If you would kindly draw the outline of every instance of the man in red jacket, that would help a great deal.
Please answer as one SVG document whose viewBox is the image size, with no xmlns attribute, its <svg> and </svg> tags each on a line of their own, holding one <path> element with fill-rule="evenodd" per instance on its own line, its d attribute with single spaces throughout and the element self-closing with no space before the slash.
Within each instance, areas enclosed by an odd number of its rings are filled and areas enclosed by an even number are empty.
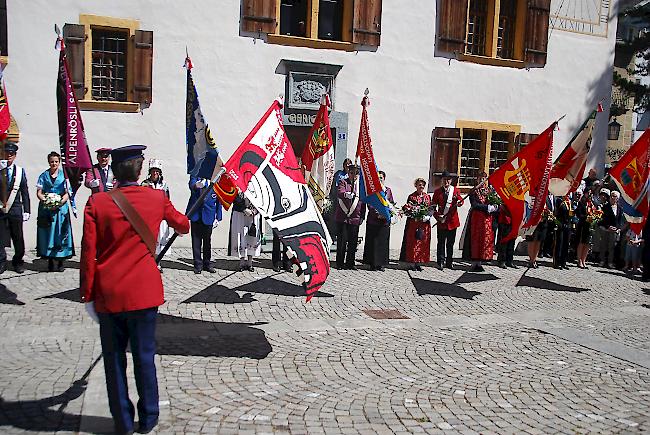
<svg viewBox="0 0 650 435">
<path fill-rule="evenodd" d="M 456 231 L 460 224 L 457 208 L 463 206 L 463 200 L 457 188 L 452 183 L 452 175 L 447 171 L 442 172 L 442 186 L 433 192 L 432 205 L 435 207 L 433 215 L 437 222 L 437 258 L 438 268 L 441 270 L 445 267 L 453 269 L 453 246 L 456 236 Z"/>
<path fill-rule="evenodd" d="M 130 344 L 139 399 L 137 405 L 139 421 L 138 433 L 148 433 L 156 426 L 159 414 L 157 381 L 154 361 L 155 351 L 155 332 L 157 309 L 164 301 L 163 285 L 152 250 L 160 224 L 163 219 L 179 233 L 189 233 L 190 226 L 188 218 L 176 210 L 162 191 L 139 186 L 137 182 L 142 168 L 144 145 L 135 145 L 115 149 L 111 152 L 114 174 L 120 186 L 110 192 L 99 192 L 89 198 L 85 208 L 80 268 L 80 293 L 88 312 L 99 324 L 110 410 L 114 420 L 116 433 L 133 433 L 135 410 L 128 396 L 126 373 L 126 347 Z"/>
</svg>

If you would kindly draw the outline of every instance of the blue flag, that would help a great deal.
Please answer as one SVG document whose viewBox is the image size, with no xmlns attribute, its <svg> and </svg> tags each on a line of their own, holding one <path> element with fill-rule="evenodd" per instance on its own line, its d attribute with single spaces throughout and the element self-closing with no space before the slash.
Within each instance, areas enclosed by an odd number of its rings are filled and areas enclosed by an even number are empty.
<svg viewBox="0 0 650 435">
<path fill-rule="evenodd" d="M 385 217 L 388 222 L 391 222 L 390 206 L 385 196 L 385 192 L 383 190 L 371 195 L 367 195 L 363 176 L 359 176 L 359 195 L 360 199 L 368 205 L 372 207 Z"/>
<path fill-rule="evenodd" d="M 193 177 L 206 178 L 211 179 L 214 170 L 218 154 L 217 148 L 209 127 L 203 116 L 199 103 L 198 96 L 193 80 L 191 72 L 192 67 L 188 57 L 186 61 L 187 73 L 186 123 L 187 166 L 187 173 Z"/>
</svg>

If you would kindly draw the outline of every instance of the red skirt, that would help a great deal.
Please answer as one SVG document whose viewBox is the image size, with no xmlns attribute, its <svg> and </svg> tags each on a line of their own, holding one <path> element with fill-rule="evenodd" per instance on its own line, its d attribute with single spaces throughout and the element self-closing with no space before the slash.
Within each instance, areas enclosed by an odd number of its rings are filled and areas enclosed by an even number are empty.
<svg viewBox="0 0 650 435">
<path fill-rule="evenodd" d="M 426 263 L 430 261 L 431 226 L 428 222 L 423 222 L 408 218 L 405 229 L 401 260 L 412 263 Z M 416 239 L 416 231 L 420 228 L 423 235 L 421 240 Z"/>
<path fill-rule="evenodd" d="M 494 252 L 494 235 L 492 227 L 492 216 L 486 212 L 474 210 L 471 216 L 471 260 L 492 260 Z"/>
</svg>

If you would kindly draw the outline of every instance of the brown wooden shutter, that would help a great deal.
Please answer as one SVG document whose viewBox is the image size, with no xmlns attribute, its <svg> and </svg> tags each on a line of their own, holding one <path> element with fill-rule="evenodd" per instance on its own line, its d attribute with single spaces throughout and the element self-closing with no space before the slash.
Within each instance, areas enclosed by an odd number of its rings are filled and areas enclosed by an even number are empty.
<svg viewBox="0 0 650 435">
<path fill-rule="evenodd" d="M 382 0 L 354 0 L 353 35 L 353 43 L 368 46 L 380 46 L 382 5 Z"/>
<path fill-rule="evenodd" d="M 0 56 L 8 56 L 8 46 L 7 23 L 7 11 L 6 0 L 0 0 Z"/>
<path fill-rule="evenodd" d="M 430 192 L 441 185 L 441 175 L 443 171 L 448 171 L 453 174 L 458 174 L 458 159 L 461 136 L 459 128 L 453 128 L 437 127 L 432 131 L 430 163 L 429 190 Z"/>
<path fill-rule="evenodd" d="M 521 133 L 516 137 L 515 142 L 515 153 L 519 151 L 525 146 L 539 136 L 537 135 L 539 134 Z"/>
<path fill-rule="evenodd" d="M 63 28 L 63 36 L 65 47 L 65 51 L 69 69 L 70 76 L 75 94 L 78 100 L 83 100 L 85 95 L 86 90 L 84 85 L 85 81 L 85 40 L 86 42 L 85 26 L 77 24 L 65 24 Z"/>
<path fill-rule="evenodd" d="M 526 32 L 525 35 L 525 62 L 536 65 L 545 65 L 547 58 L 547 51 L 550 9 L 551 5 L 551 0 L 527 0 Z"/>
<path fill-rule="evenodd" d="M 441 51 L 448 52 L 464 53 L 466 41 L 466 29 L 468 5 L 468 0 L 440 0 L 440 10 L 438 11 L 437 38 L 438 44 L 437 49 Z"/>
<path fill-rule="evenodd" d="M 133 85 L 133 98 L 132 102 L 137 102 L 145 106 L 149 106 L 152 101 L 152 77 L 153 55 L 153 31 L 136 30 L 134 37 L 134 65 L 133 72 L 134 76 Z"/>
<path fill-rule="evenodd" d="M 276 17 L 277 0 L 242 0 L 242 18 L 241 25 L 243 31 L 251 32 L 270 33 L 275 33 L 277 24 Z"/>
</svg>

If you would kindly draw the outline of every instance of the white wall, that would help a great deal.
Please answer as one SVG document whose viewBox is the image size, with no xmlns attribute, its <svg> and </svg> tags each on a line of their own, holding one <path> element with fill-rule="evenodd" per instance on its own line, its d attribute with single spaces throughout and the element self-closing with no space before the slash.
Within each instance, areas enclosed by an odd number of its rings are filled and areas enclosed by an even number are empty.
<svg viewBox="0 0 650 435">
<path fill-rule="evenodd" d="M 344 65 L 337 78 L 336 111 L 349 112 L 349 154 L 353 154 L 359 125 L 363 89 L 371 89 L 369 116 L 375 156 L 400 204 L 412 190 L 412 181 L 417 175 L 428 179 L 431 131 L 436 126 L 453 127 L 457 119 L 521 124 L 524 132 L 540 132 L 554 120 L 566 114 L 555 137 L 556 156 L 599 99 L 610 95 L 616 18 L 610 23 L 608 39 L 553 30 L 550 36 L 548 62 L 544 68 L 520 69 L 478 65 L 434 56 L 436 3 L 417 0 L 383 0 L 381 45 L 376 52 L 348 52 L 279 46 L 239 36 L 240 0 L 223 0 L 216 2 L 180 2 L 176 0 L 34 0 L 30 1 L 8 0 L 9 63 L 5 76 L 11 111 L 20 126 L 21 138 L 18 162 L 26 167 L 31 186 L 46 167 L 45 154 L 58 148 L 55 89 L 58 54 L 54 49 L 54 24 L 76 23 L 80 13 L 139 19 L 141 29 L 154 31 L 153 104 L 141 114 L 130 114 L 86 111 L 82 112 L 91 151 L 99 147 L 143 143 L 148 145 L 147 156 L 165 161 L 165 176 L 171 187 L 172 201 L 183 210 L 189 197 L 185 169 L 185 72 L 182 66 L 187 45 L 195 66 L 193 72 L 202 108 L 224 157 L 228 157 L 278 94 L 284 90 L 284 76 L 273 73 L 281 58 Z M 607 123 L 597 125 L 591 165 L 602 165 Z M 215 231 L 214 241 L 217 248 L 227 245 L 227 224 Z M 28 247 L 34 247 L 36 227 L 34 216 L 25 229 Z M 403 224 L 392 230 L 392 248 L 399 248 Z M 83 187 L 78 196 L 79 207 L 84 205 L 88 194 Z M 81 237 L 81 218 L 74 225 L 77 245 Z M 178 244 L 190 244 L 189 238 L 182 238 Z"/>
</svg>

